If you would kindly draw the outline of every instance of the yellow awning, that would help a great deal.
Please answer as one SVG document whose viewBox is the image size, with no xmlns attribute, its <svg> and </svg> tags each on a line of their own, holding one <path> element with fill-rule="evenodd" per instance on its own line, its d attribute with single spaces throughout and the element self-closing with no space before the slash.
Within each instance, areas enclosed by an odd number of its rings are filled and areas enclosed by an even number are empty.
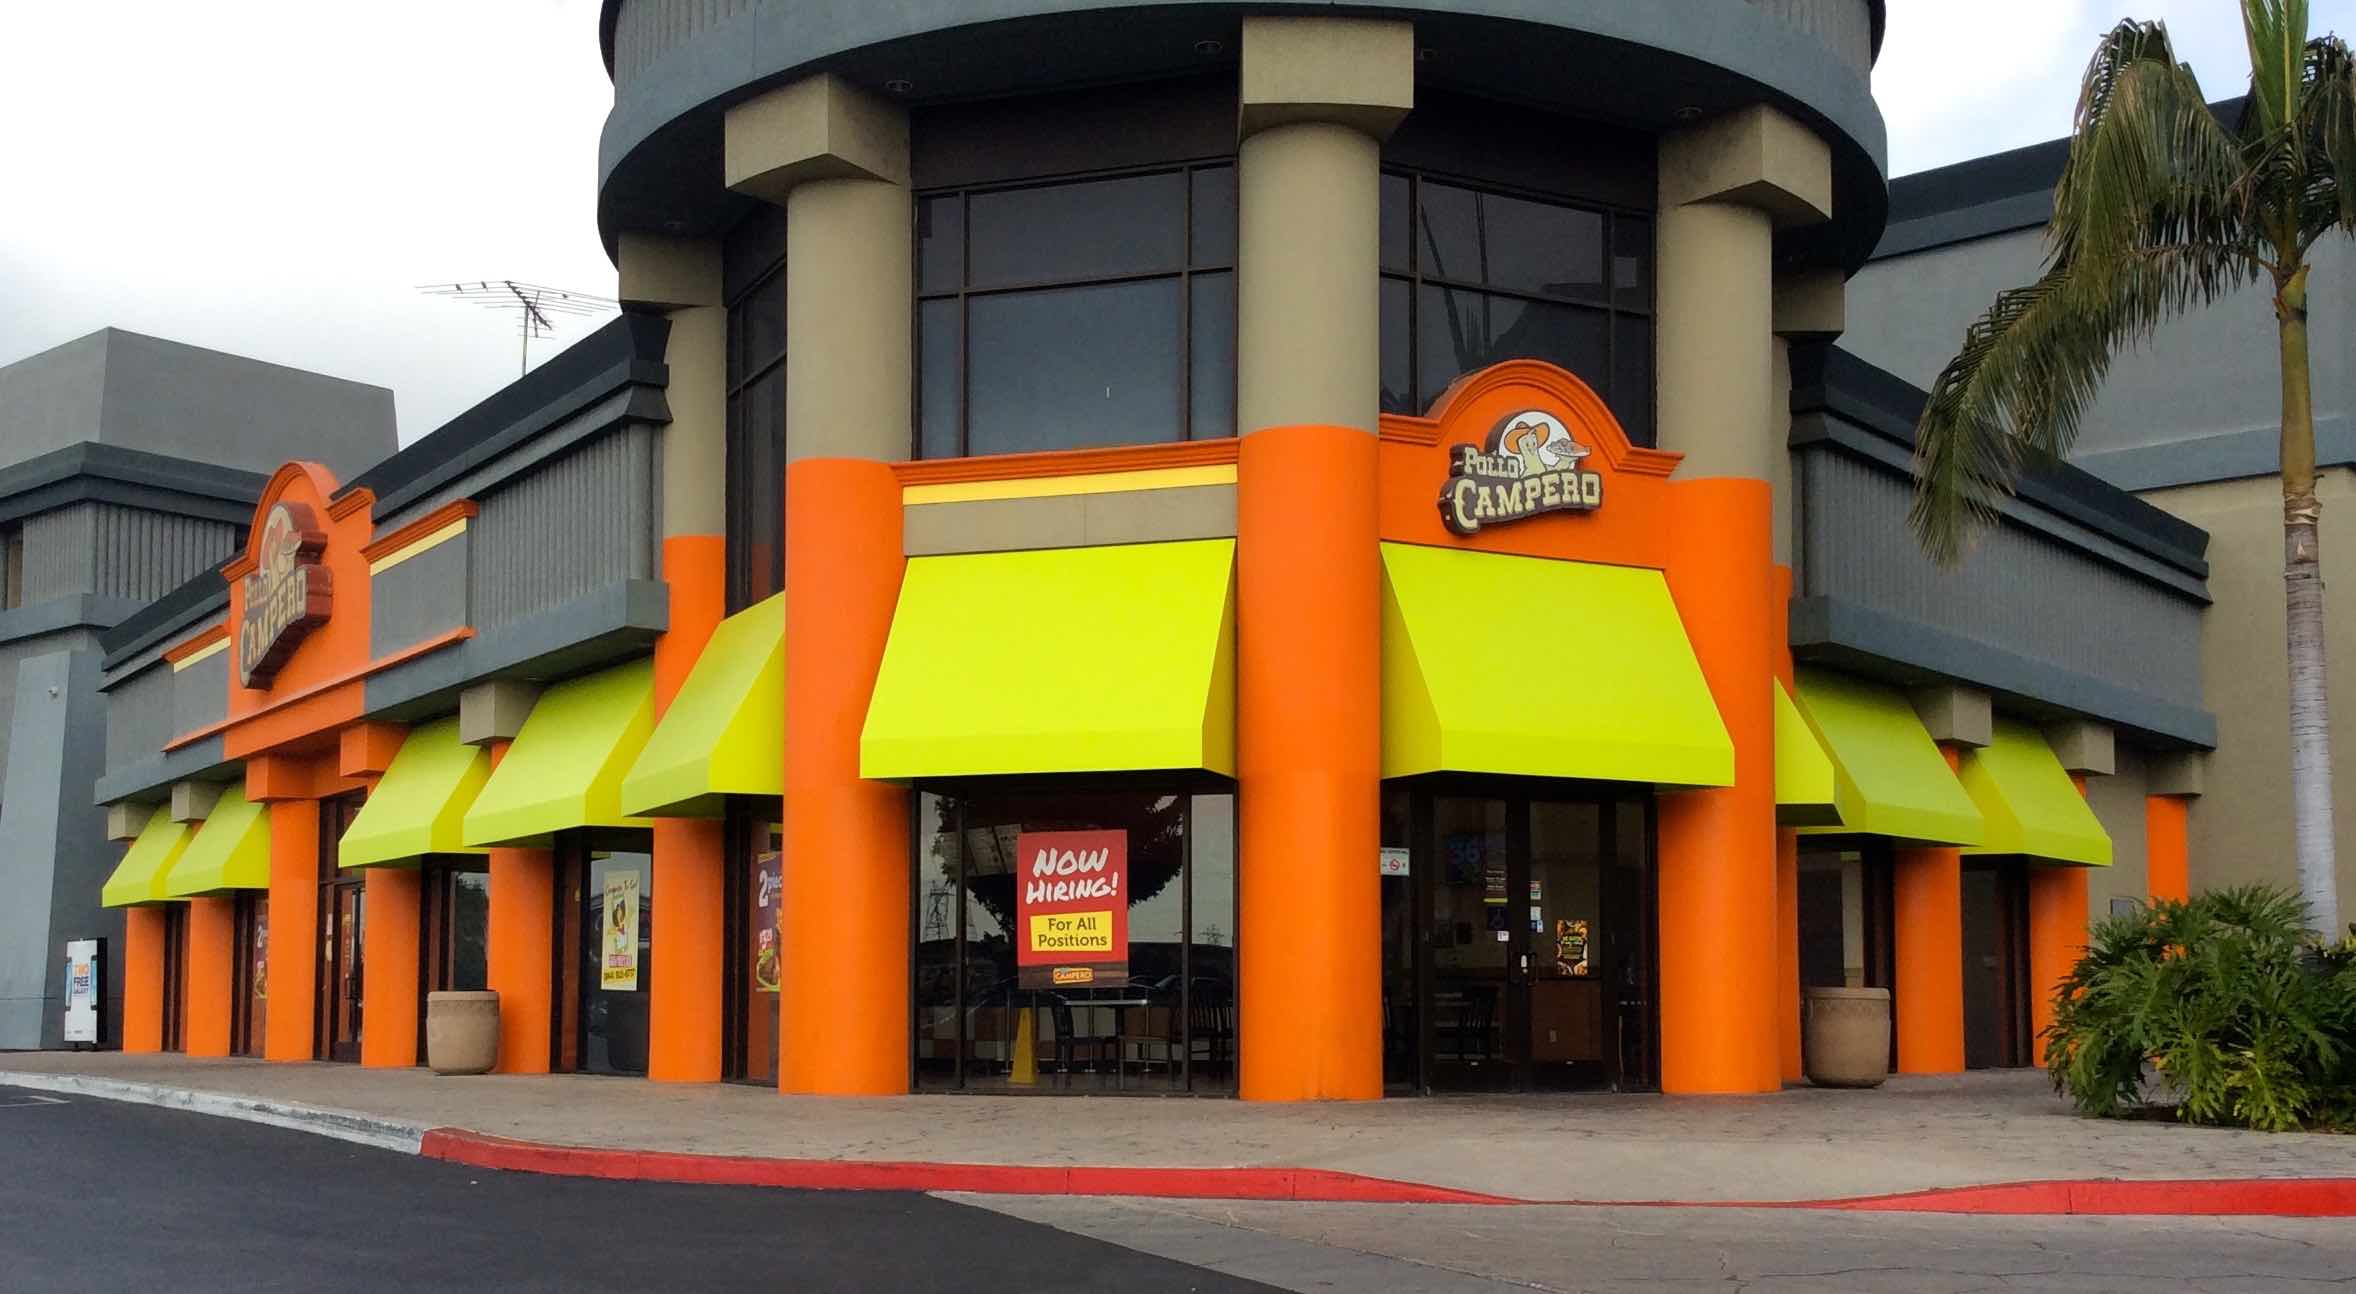
<svg viewBox="0 0 2356 1294">
<path fill-rule="evenodd" d="M 621 782 L 619 808 L 625 814 L 676 817 L 718 817 L 728 794 L 775 796 L 781 794 L 783 771 L 783 686 L 784 598 L 781 593 L 721 621 Z"/>
<path fill-rule="evenodd" d="M 2108 867 L 2113 861 L 2113 846 L 2104 828 L 2042 735 L 2032 725 L 1999 718 L 1994 724 L 1991 745 L 1964 753 L 1958 775 L 1963 788 L 1984 815 L 1985 831 L 1979 846 L 1966 853 L 2019 855 L 2061 863 Z"/>
<path fill-rule="evenodd" d="M 1779 678 L 1774 691 L 1774 735 L 1778 823 L 1789 827 L 1839 825 L 1835 769 L 1829 754 Z"/>
<path fill-rule="evenodd" d="M 224 788 L 211 811 L 162 881 L 167 896 L 180 898 L 270 887 L 270 831 L 267 805 L 246 800 L 242 783 Z"/>
<path fill-rule="evenodd" d="M 1971 845 L 1979 842 L 1983 828 L 1979 813 L 1905 697 L 1895 690 L 1822 669 L 1802 669 L 1798 675 L 1800 712 L 1821 741 L 1834 766 L 1838 825 L 1804 830 L 1882 835 L 1920 843 Z"/>
<path fill-rule="evenodd" d="M 1734 751 L 1664 579 L 1658 571 L 1384 543 L 1383 776 L 1452 771 L 1704 786 L 1733 784 Z"/>
<path fill-rule="evenodd" d="M 461 836 L 468 845 L 499 845 L 543 841 L 554 832 L 568 828 L 646 826 L 645 820 L 626 817 L 620 809 L 622 778 L 640 754 L 654 728 L 652 662 L 644 659 L 550 686 L 540 696 L 508 750 L 464 815 Z"/>
<path fill-rule="evenodd" d="M 163 880 L 181 856 L 194 832 L 191 826 L 171 820 L 169 806 L 157 806 L 102 888 L 102 906 L 115 907 L 146 905 L 164 902 L 169 898 L 163 887 Z"/>
<path fill-rule="evenodd" d="M 1234 767 L 1234 656 L 1233 540 L 1214 540 L 929 557 L 909 561 L 861 740 L 862 776 L 896 780 L 1002 774 L 1201 769 L 1232 775 Z"/>
<path fill-rule="evenodd" d="M 474 852 L 463 841 L 462 820 L 490 775 L 490 761 L 485 751 L 459 741 L 458 719 L 452 717 L 413 728 L 339 844 L 339 865 L 346 868 L 398 863 L 413 863 L 426 854 Z"/>
</svg>

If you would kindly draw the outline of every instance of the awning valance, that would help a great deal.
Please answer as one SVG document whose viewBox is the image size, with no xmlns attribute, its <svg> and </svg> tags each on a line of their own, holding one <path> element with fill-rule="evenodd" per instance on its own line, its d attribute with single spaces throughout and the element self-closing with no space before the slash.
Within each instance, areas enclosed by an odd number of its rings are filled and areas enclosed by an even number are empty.
<svg viewBox="0 0 2356 1294">
<path fill-rule="evenodd" d="M 1681 786 L 1727 786 L 1734 778 L 1734 751 L 1664 579 L 1658 571 L 1419 546 L 1384 544 L 1383 776 L 1447 771 L 1609 780 Z"/>
<path fill-rule="evenodd" d="M 157 806 L 102 888 L 102 905 L 109 907 L 139 906 L 165 902 L 169 897 L 163 886 L 164 879 L 181 856 L 194 832 L 190 825 L 172 821 L 168 806 Z"/>
<path fill-rule="evenodd" d="M 861 742 L 862 776 L 890 780 L 1008 774 L 1200 769 L 1231 775 L 1234 768 L 1233 540 L 1213 540 L 928 557 L 909 561 Z"/>
<path fill-rule="evenodd" d="M 775 595 L 720 622 L 622 780 L 618 807 L 625 814 L 676 817 L 718 817 L 729 794 L 776 796 L 781 794 L 783 773 L 783 689 L 784 595 Z"/>
<path fill-rule="evenodd" d="M 1774 736 L 1778 823 L 1787 827 L 1839 825 L 1837 777 L 1831 757 L 1779 678 L 1774 687 Z"/>
<path fill-rule="evenodd" d="M 414 862 L 426 854 L 477 852 L 464 845 L 461 821 L 490 775 L 490 760 L 484 751 L 460 741 L 457 718 L 451 717 L 413 728 L 339 844 L 339 865 L 346 868 Z"/>
<path fill-rule="evenodd" d="M 641 660 L 553 685 L 542 692 L 511 745 L 463 817 L 462 840 L 473 846 L 542 842 L 554 832 L 571 828 L 645 826 L 645 821 L 624 816 L 620 808 L 622 778 L 640 754 L 654 728 L 652 662 Z"/>
<path fill-rule="evenodd" d="M 1893 689 L 1820 669 L 1803 669 L 1798 673 L 1800 712 L 1833 761 L 1838 825 L 1806 830 L 1882 835 L 1919 843 L 1973 845 L 1982 837 L 1981 816 L 1905 696 Z"/>
<path fill-rule="evenodd" d="M 270 831 L 267 805 L 248 801 L 242 783 L 224 788 L 207 817 L 163 879 L 163 886 L 169 897 L 180 898 L 268 888 L 270 877 Z"/>
<path fill-rule="evenodd" d="M 1991 745 L 1964 753 L 1958 775 L 1963 788 L 1984 815 L 1985 829 L 1980 845 L 1966 853 L 2018 855 L 2061 863 L 2108 867 L 2113 861 L 2112 843 L 2102 825 L 2043 736 L 2029 724 L 2001 719 L 1994 722 Z"/>
</svg>

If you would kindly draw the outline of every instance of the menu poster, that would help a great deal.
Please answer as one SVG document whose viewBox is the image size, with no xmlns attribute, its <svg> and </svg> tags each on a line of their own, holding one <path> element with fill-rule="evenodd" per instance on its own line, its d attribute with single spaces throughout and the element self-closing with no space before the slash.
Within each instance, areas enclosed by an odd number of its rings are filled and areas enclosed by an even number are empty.
<svg viewBox="0 0 2356 1294">
<path fill-rule="evenodd" d="M 758 856 L 753 872 L 754 887 L 754 936 L 752 986 L 754 992 L 777 993 L 781 987 L 779 960 L 780 953 L 779 896 L 782 880 L 781 853 L 771 852 Z"/>
<path fill-rule="evenodd" d="M 1127 835 L 1125 831 L 1020 832 L 1015 844 L 1019 983 L 1026 988 L 1084 987 L 1126 980 L 1128 955 Z"/>
<path fill-rule="evenodd" d="M 606 874 L 603 891 L 602 952 L 600 988 L 609 991 L 637 991 L 639 978 L 640 878 L 635 870 L 616 870 Z"/>
</svg>

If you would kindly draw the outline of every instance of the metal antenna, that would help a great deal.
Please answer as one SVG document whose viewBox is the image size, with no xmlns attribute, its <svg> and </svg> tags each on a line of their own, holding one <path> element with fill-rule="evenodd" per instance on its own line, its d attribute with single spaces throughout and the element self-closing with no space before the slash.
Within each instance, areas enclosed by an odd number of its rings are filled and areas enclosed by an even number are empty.
<svg viewBox="0 0 2356 1294">
<path fill-rule="evenodd" d="M 529 341 L 554 334 L 554 316 L 594 317 L 618 311 L 618 301 L 592 294 L 503 279 L 420 285 L 417 290 L 425 294 L 443 297 L 516 314 L 522 348 L 518 374 L 528 371 Z"/>
</svg>

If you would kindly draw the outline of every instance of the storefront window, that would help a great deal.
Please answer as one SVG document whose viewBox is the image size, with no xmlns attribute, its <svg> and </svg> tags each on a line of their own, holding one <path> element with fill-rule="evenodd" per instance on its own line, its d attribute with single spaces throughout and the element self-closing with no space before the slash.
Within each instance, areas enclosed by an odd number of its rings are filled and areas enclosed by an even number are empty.
<svg viewBox="0 0 2356 1294">
<path fill-rule="evenodd" d="M 1051 1092 L 1169 1091 L 1232 1092 L 1236 1076 L 1233 801 L 1226 795 L 1041 790 L 960 797 L 922 795 L 916 846 L 915 1069 L 919 1088 Z"/>
<path fill-rule="evenodd" d="M 1234 435 L 1236 191 L 1233 166 L 1225 162 L 1051 183 L 929 192 L 917 205 L 919 458 L 939 458 L 1223 437 Z"/>
<path fill-rule="evenodd" d="M 487 863 L 478 858 L 434 860 L 428 864 L 425 893 L 429 988 L 436 991 L 479 991 L 487 988 L 487 944 L 489 879 Z"/>
<path fill-rule="evenodd" d="M 786 334 L 785 236 L 781 209 L 764 205 L 746 218 L 724 243 L 724 275 L 728 314 L 726 415 L 728 447 L 726 480 L 728 549 L 727 596 L 730 613 L 763 600 L 783 588 L 784 401 Z"/>
<path fill-rule="evenodd" d="M 1385 171 L 1381 191 L 1381 267 L 1382 407 L 1389 412 L 1423 414 L 1456 378 L 1510 358 L 1545 360 L 1576 374 L 1602 395 L 1635 444 L 1653 444 L 1652 232 L 1649 217 L 1449 182 L 1414 172 Z"/>
<path fill-rule="evenodd" d="M 774 799 L 733 805 L 729 821 L 729 980 L 727 999 L 730 1020 L 727 1073 L 731 1079 L 771 1085 L 777 1079 L 781 957 L 779 918 L 782 875 L 782 826 L 775 819 L 778 810 Z"/>
<path fill-rule="evenodd" d="M 652 934 L 651 853 L 588 848 L 569 867 L 579 878 L 579 920 L 573 960 L 579 968 L 577 1068 L 590 1073 L 643 1075 L 647 1069 L 649 1037 Z"/>
</svg>

